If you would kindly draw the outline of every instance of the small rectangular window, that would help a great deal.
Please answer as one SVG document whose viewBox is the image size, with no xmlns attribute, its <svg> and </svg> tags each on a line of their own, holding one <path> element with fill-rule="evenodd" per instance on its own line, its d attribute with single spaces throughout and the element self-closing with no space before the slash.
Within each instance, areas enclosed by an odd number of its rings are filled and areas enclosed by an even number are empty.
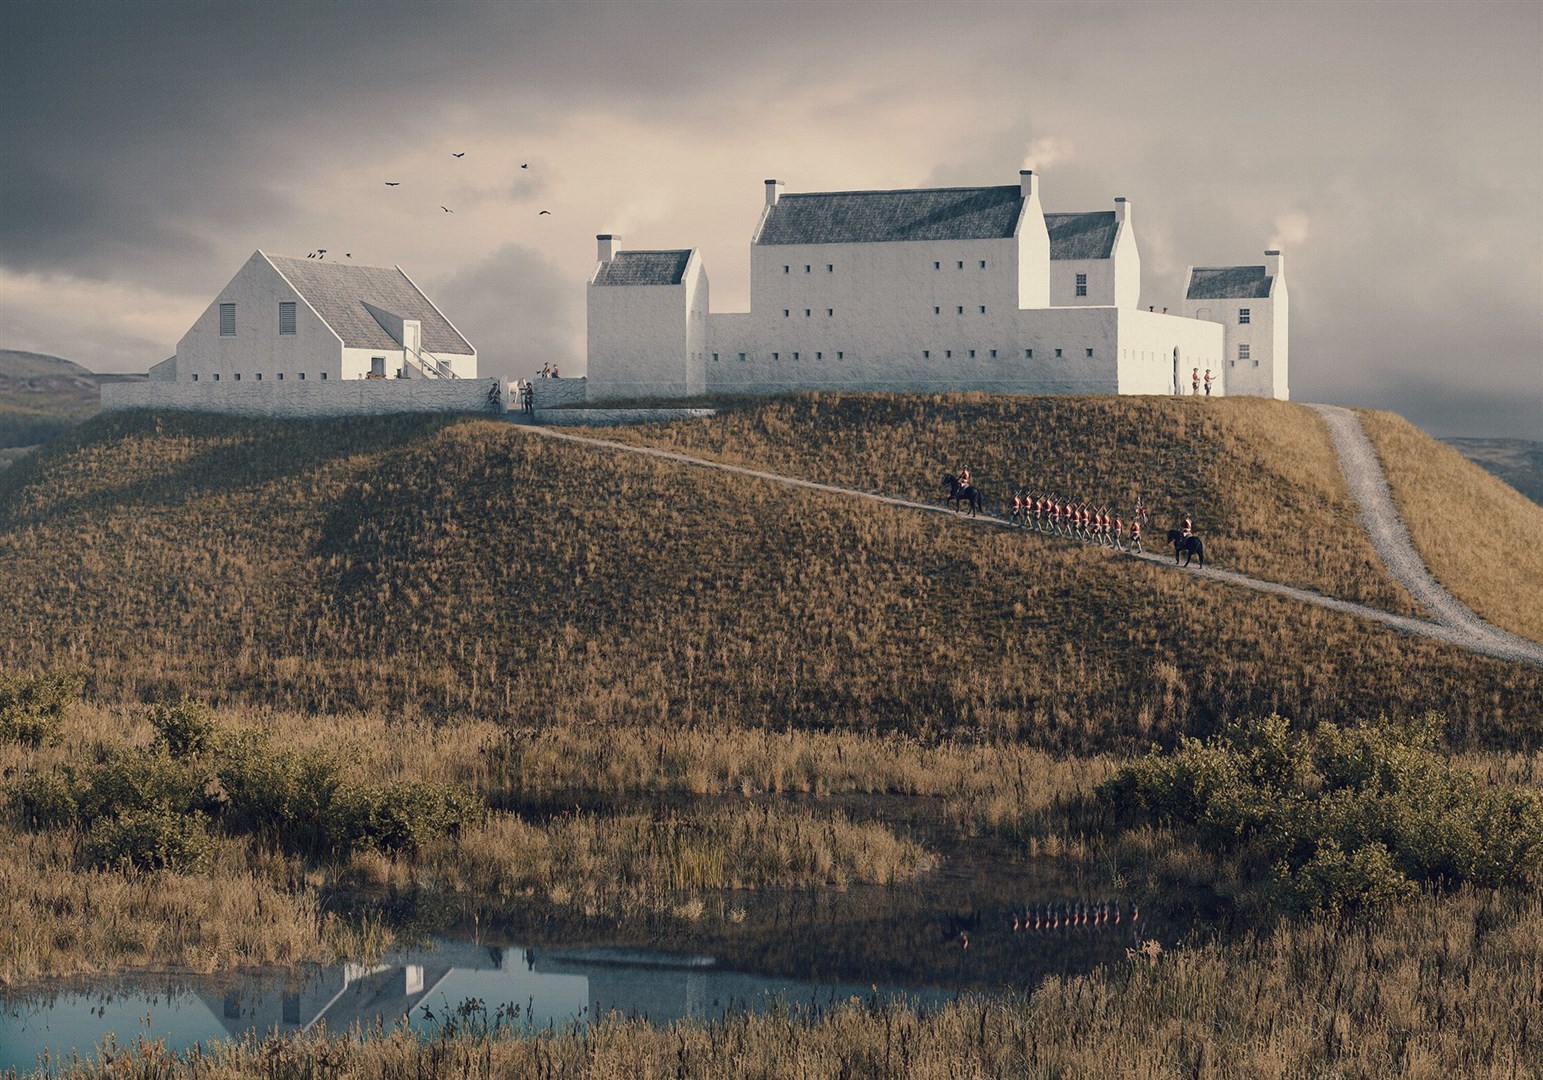
<svg viewBox="0 0 1543 1080">
<path fill-rule="evenodd" d="M 986 313 L 986 305 L 981 305 L 978 311 L 982 314 Z"/>
<path fill-rule="evenodd" d="M 1260 364 L 1259 360 L 1255 359 L 1252 362 L 1254 368 L 1259 368 Z"/>
<path fill-rule="evenodd" d="M 939 270 L 941 267 L 941 262 L 935 261 L 933 265 L 935 270 Z"/>
<path fill-rule="evenodd" d="M 296 302 L 279 302 L 279 334 L 284 335 L 296 335 Z"/>
<path fill-rule="evenodd" d="M 328 378 L 328 374 L 329 373 L 325 372 L 320 373 L 320 379 L 325 382 Z"/>
<path fill-rule="evenodd" d="M 1250 358 L 1250 345 L 1246 343 L 1240 343 L 1238 349 L 1238 359 L 1242 359 L 1245 360 Z"/>
<path fill-rule="evenodd" d="M 746 360 L 747 354 L 741 351 L 738 355 L 738 359 L 742 362 Z"/>
<path fill-rule="evenodd" d="M 784 309 L 784 317 L 790 317 L 790 309 Z"/>
<path fill-rule="evenodd" d="M 939 306 L 934 306 L 934 314 L 939 315 L 941 310 Z"/>
<path fill-rule="evenodd" d="M 961 259 L 957 264 L 957 269 L 962 270 L 964 266 L 964 263 Z"/>
<path fill-rule="evenodd" d="M 805 317 L 811 317 L 812 314 L 811 309 L 805 309 Z"/>
<path fill-rule="evenodd" d="M 1063 358 L 1063 350 L 1060 348 L 1056 348 L 1054 351 L 1054 358 Z"/>
<path fill-rule="evenodd" d="M 930 350 L 923 350 L 923 359 L 930 359 Z"/>
<path fill-rule="evenodd" d="M 827 308 L 827 317 L 833 317 L 834 313 L 833 308 Z"/>
<path fill-rule="evenodd" d="M 1025 349 L 1025 359 L 1032 359 L 1034 354 L 1033 349 L 1029 348 L 1030 349 Z"/>
<path fill-rule="evenodd" d="M 823 360 L 823 352 L 817 350 L 816 357 L 817 360 Z"/>
<path fill-rule="evenodd" d="M 792 359 L 796 361 L 800 359 L 800 353 L 796 350 L 792 355 Z"/>
<path fill-rule="evenodd" d="M 994 359 L 998 357 L 998 350 L 992 349 L 990 352 L 990 357 Z"/>
<path fill-rule="evenodd" d="M 1250 324 L 1251 314 L 1250 308 L 1239 308 L 1238 317 L 1238 324 Z"/>
<path fill-rule="evenodd" d="M 719 353 L 715 352 L 712 354 L 712 358 L 715 363 L 719 361 Z"/>
<path fill-rule="evenodd" d="M 976 358 L 976 350 L 971 349 L 967 351 L 970 358 Z"/>
<path fill-rule="evenodd" d="M 784 274 L 790 274 L 790 265 L 784 265 Z"/>
<path fill-rule="evenodd" d="M 811 273 L 812 269 L 811 265 L 806 264 L 805 269 L 805 273 Z"/>
<path fill-rule="evenodd" d="M 827 273 L 833 273 L 834 268 L 833 264 L 827 264 Z"/>
<path fill-rule="evenodd" d="M 284 373 L 281 372 L 276 375 L 277 380 L 282 381 L 284 380 Z"/>
<path fill-rule="evenodd" d="M 987 264 L 986 260 L 980 260 L 979 264 L 979 268 L 983 269 L 987 269 Z"/>
<path fill-rule="evenodd" d="M 242 377 L 240 373 L 235 373 L 233 377 L 235 381 L 240 381 Z"/>
<path fill-rule="evenodd" d="M 1236 362 L 1235 360 L 1230 360 L 1229 363 L 1229 367 L 1231 367 L 1235 368 Z"/>
<path fill-rule="evenodd" d="M 1091 348 L 1086 348 L 1086 356 L 1090 358 L 1094 356 L 1094 350 Z"/>
<path fill-rule="evenodd" d="M 220 303 L 219 308 L 219 336 L 236 336 L 236 303 Z"/>
<path fill-rule="evenodd" d="M 957 314 L 962 315 L 964 311 L 964 307 L 960 304 L 957 308 Z"/>
<path fill-rule="evenodd" d="M 191 376 L 191 381 L 195 382 L 199 381 L 199 377 L 198 373 L 193 373 Z"/>
<path fill-rule="evenodd" d="M 840 360 L 844 359 L 844 351 L 837 351 L 836 358 Z"/>
<path fill-rule="evenodd" d="M 217 382 L 220 381 L 220 373 L 213 373 L 213 381 Z"/>
<path fill-rule="evenodd" d="M 306 372 L 299 372 L 297 375 L 298 379 L 304 381 L 306 378 Z"/>
<path fill-rule="evenodd" d="M 262 381 L 262 373 L 258 373 L 254 376 L 256 381 Z"/>
<path fill-rule="evenodd" d="M 945 350 L 945 358 L 952 358 L 952 350 Z"/>
<path fill-rule="evenodd" d="M 780 360 L 780 352 L 773 352 L 772 356 L 774 361 Z"/>
<path fill-rule="evenodd" d="M 1077 273 L 1075 284 L 1075 295 L 1081 297 L 1087 296 L 1087 273 Z"/>
</svg>

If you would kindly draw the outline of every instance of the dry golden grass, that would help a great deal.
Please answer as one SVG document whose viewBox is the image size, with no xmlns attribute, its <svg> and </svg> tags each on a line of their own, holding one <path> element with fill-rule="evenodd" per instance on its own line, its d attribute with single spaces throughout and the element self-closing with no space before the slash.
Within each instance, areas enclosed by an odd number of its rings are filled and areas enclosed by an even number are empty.
<svg viewBox="0 0 1543 1080">
<path fill-rule="evenodd" d="M 1352 929 L 1335 924 L 1290 924 L 1235 944 L 1148 948 L 1121 965 L 1080 976 L 1049 978 L 1028 995 L 962 1000 L 930 1014 L 857 1000 L 827 1013 L 731 1014 L 721 1022 L 660 1026 L 613 1016 L 577 1031 L 527 1033 L 486 1018 L 457 1034 L 423 1041 L 403 1030 L 367 1041 L 324 1035 L 244 1041 L 203 1050 L 182 1063 L 153 1048 L 59 1074 L 74 1078 L 230 1080 L 255 1074 L 282 1078 L 567 1076 L 612 1080 L 639 1077 L 897 1076 L 935 1078 L 1023 1076 L 1236 1077 L 1362 1076 L 1520 1078 L 1543 1071 L 1543 1032 L 1536 1006 L 1543 989 L 1543 899 L 1466 894 L 1407 905 L 1384 924 Z"/>
<path fill-rule="evenodd" d="M 1326 428 L 1303 406 L 1255 398 L 1072 397 L 1066 396 L 811 394 L 731 403 L 713 420 L 603 430 L 606 438 L 664 447 L 732 463 L 925 501 L 941 500 L 940 475 L 967 463 L 989 499 L 988 511 L 1007 515 L 1014 488 L 1027 487 L 1124 508 L 1143 495 L 1153 514 L 1147 547 L 1159 549 L 1163 531 L 1191 512 L 1217 565 L 1401 613 L 1419 614 L 1408 594 L 1387 579 L 1368 541 L 1354 525 L 1357 516 Z"/>
<path fill-rule="evenodd" d="M 1412 541 L 1432 574 L 1456 597 L 1494 625 L 1543 643 L 1543 509 L 1508 485 L 1467 460 L 1460 452 L 1432 438 L 1396 414 L 1358 409 L 1361 422 L 1383 465 L 1394 501 L 1407 526 Z"/>
<path fill-rule="evenodd" d="M 17 669 L 76 663 L 88 669 L 99 700 L 156 697 L 168 691 L 305 712 L 477 716 L 511 726 L 643 725 L 874 730 L 1029 742 L 1050 750 L 1128 749 L 1239 714 L 1277 711 L 1305 722 L 1365 712 L 1369 701 L 1394 713 L 1445 710 L 1457 741 L 1534 746 L 1542 674 L 1286 600 L 1233 590 L 1109 552 L 954 527 L 944 520 L 731 476 L 702 477 L 658 461 L 534 439 L 495 422 L 416 419 L 349 424 L 103 417 L 0 478 L 0 601 L 10 617 L 0 663 Z"/>
</svg>

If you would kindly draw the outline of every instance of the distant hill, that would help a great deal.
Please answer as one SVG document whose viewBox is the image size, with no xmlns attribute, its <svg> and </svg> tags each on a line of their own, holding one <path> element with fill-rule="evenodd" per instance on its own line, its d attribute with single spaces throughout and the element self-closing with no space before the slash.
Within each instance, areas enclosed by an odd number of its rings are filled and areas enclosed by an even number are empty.
<svg viewBox="0 0 1543 1080">
<path fill-rule="evenodd" d="M 1454 437 L 1442 440 L 1456 449 L 1470 460 L 1507 483 L 1536 503 L 1543 505 L 1543 442 L 1515 439 L 1468 438 Z"/>
<path fill-rule="evenodd" d="M 2 452 L 45 443 L 99 410 L 99 381 L 97 376 L 82 366 L 66 359 L 18 350 L 0 350 L 0 466 L 8 463 L 15 455 Z"/>
</svg>

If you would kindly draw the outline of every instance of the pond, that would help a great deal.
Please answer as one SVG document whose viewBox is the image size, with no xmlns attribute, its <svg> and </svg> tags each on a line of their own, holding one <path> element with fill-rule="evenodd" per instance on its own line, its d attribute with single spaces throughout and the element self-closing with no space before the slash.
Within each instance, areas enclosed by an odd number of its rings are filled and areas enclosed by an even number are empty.
<svg viewBox="0 0 1543 1080">
<path fill-rule="evenodd" d="M 143 1036 L 176 1051 L 233 1037 L 405 1023 L 422 1034 L 432 1034 L 471 1000 L 487 1018 L 508 1017 L 518 1030 L 579 1025 L 613 1011 L 658 1022 L 719 1017 L 728 1009 L 764 1010 L 777 1001 L 795 1007 L 824 1007 L 856 997 L 904 1001 L 921 1008 L 947 1003 L 962 993 L 1031 985 L 1048 974 L 1080 971 L 1122 957 L 1151 927 L 1132 920 L 1128 902 L 1065 902 L 933 918 L 903 943 L 907 963 L 896 965 L 889 958 L 898 943 L 851 937 L 836 956 L 822 934 L 801 934 L 797 918 L 782 922 L 777 948 L 730 952 L 732 957 L 622 945 L 487 944 L 447 937 L 389 954 L 377 962 L 215 976 L 178 974 L 120 976 L 92 982 L 64 982 L 9 993 L 0 1016 L 0 1071 L 89 1056 L 110 1036 L 121 1046 Z"/>
</svg>

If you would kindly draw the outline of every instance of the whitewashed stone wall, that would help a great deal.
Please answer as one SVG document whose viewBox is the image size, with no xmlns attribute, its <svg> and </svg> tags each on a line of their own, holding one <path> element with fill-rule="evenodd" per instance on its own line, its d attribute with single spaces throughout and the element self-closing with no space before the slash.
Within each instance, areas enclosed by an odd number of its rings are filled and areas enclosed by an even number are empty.
<svg viewBox="0 0 1543 1080">
<path fill-rule="evenodd" d="M 195 411 L 266 417 L 320 417 L 362 415 L 383 415 L 412 412 L 492 412 L 487 395 L 496 380 L 387 379 L 383 380 L 340 380 L 296 382 L 162 382 L 106 383 L 101 386 L 102 409 L 107 412 L 140 409 Z M 577 400 L 583 400 L 582 384 L 576 390 Z M 555 380 L 580 384 L 583 380 Z"/>
</svg>

